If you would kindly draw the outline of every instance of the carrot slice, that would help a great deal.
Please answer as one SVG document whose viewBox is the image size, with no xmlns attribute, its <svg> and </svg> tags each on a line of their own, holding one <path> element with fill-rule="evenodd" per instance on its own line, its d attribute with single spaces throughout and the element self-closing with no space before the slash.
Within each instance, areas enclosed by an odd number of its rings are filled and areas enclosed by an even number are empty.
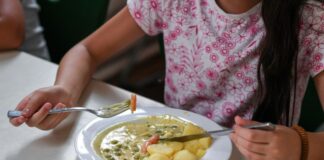
<svg viewBox="0 0 324 160">
<path fill-rule="evenodd" d="M 137 95 L 133 94 L 132 93 L 130 103 L 130 107 L 132 114 L 135 110 L 136 112 L 136 96 Z"/>
<path fill-rule="evenodd" d="M 153 144 L 157 144 L 159 142 L 160 136 L 158 135 L 154 135 L 151 137 L 146 141 L 142 144 L 141 148 L 141 152 L 145 154 L 147 153 L 147 149 L 149 145 Z"/>
</svg>

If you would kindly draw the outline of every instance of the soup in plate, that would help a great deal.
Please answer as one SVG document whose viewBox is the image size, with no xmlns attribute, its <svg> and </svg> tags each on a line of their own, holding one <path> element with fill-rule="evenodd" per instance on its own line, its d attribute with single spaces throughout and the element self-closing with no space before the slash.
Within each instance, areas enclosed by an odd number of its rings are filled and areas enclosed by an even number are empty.
<svg viewBox="0 0 324 160">
<path fill-rule="evenodd" d="M 192 123 L 170 115 L 163 115 L 161 116 L 149 116 L 141 118 L 135 121 L 121 123 L 106 129 L 99 133 L 95 138 L 93 142 L 93 147 L 98 155 L 103 159 L 108 160 L 196 160 L 201 159 L 207 150 L 211 146 L 212 138 L 208 137 L 183 142 L 163 141 L 159 141 L 158 143 L 149 145 L 144 152 L 142 147 L 152 136 L 157 135 L 162 138 L 202 133 L 205 130 Z"/>
</svg>

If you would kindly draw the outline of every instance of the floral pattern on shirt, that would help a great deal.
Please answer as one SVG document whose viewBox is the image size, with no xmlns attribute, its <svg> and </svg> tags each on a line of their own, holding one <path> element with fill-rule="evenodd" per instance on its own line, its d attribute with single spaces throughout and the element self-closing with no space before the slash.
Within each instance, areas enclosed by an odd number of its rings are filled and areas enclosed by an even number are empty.
<svg viewBox="0 0 324 160">
<path fill-rule="evenodd" d="M 256 105 L 256 92 L 258 88 L 257 75 L 257 67 L 259 55 L 256 50 L 265 34 L 264 26 L 262 18 L 260 14 L 261 10 L 261 2 L 245 13 L 239 14 L 228 14 L 218 7 L 214 0 L 128 0 L 128 7 L 131 14 L 140 27 L 149 35 L 155 35 L 159 33 L 163 33 L 165 49 L 166 63 L 165 92 L 165 101 L 167 105 L 177 108 L 187 109 L 203 115 L 224 126 L 232 126 L 234 115 L 240 115 L 246 118 L 251 118 Z M 301 104 L 307 85 L 309 75 L 314 76 L 324 70 L 324 6 L 317 2 L 308 2 L 304 7 L 301 20 L 300 43 L 300 50 L 298 60 L 298 82 L 296 105 L 297 110 L 294 115 L 294 123 L 298 122 Z"/>
</svg>

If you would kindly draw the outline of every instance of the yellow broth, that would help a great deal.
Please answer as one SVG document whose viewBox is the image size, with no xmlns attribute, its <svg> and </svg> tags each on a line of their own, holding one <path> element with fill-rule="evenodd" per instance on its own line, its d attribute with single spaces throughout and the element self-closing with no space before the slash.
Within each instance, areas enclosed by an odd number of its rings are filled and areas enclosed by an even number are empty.
<svg viewBox="0 0 324 160">
<path fill-rule="evenodd" d="M 137 160 L 148 159 L 150 153 L 145 154 L 141 153 L 141 145 L 153 135 L 156 134 L 160 135 L 160 137 L 170 137 L 183 135 L 185 128 L 189 123 L 178 118 L 172 116 L 166 115 L 161 116 L 150 116 L 131 122 L 124 122 L 108 128 L 103 131 L 96 136 L 93 142 L 93 146 L 98 155 L 100 155 L 103 159 L 108 160 Z M 199 128 L 201 132 L 204 131 L 200 128 Z"/>
</svg>

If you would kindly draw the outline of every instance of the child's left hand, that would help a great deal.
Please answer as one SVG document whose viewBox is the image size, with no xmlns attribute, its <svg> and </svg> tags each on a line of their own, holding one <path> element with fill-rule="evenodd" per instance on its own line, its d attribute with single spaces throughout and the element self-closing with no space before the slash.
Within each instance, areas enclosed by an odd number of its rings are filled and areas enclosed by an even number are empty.
<svg viewBox="0 0 324 160">
<path fill-rule="evenodd" d="M 235 132 L 233 132 L 230 136 L 232 140 L 239 150 L 243 155 L 243 156 L 249 160 L 299 160 L 301 155 L 301 141 L 299 136 L 297 132 L 290 128 L 280 125 L 276 125 L 276 129 L 273 131 L 266 131 L 254 129 L 247 129 L 240 126 L 253 124 L 258 122 L 243 119 L 237 116 L 235 119 L 235 123 L 236 123 L 233 127 Z"/>
</svg>

